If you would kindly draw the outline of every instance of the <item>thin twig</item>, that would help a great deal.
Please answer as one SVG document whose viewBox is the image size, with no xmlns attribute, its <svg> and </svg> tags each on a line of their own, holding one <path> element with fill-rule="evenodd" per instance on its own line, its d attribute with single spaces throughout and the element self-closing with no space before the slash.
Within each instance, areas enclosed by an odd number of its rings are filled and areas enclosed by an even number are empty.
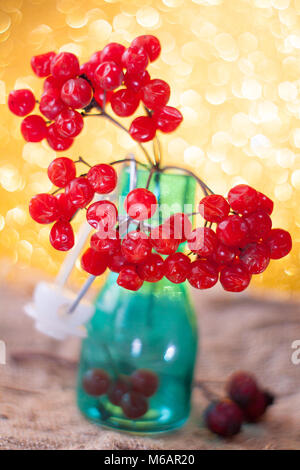
<svg viewBox="0 0 300 470">
<path fill-rule="evenodd" d="M 212 194 L 214 194 L 212 190 L 194 173 L 191 171 L 184 168 L 179 167 L 175 166 L 166 166 L 164 167 L 159 169 L 160 172 L 164 172 L 168 170 L 178 170 L 186 173 L 193 177 L 195 179 L 202 189 L 205 195 L 209 195 L 209 191 Z"/>
<path fill-rule="evenodd" d="M 109 163 L 109 165 L 114 165 L 127 162 L 132 162 L 133 160 L 129 158 L 124 158 L 126 159 L 122 159 L 114 161 Z M 147 169 L 149 169 L 149 166 L 137 160 L 134 160 L 137 164 Z"/>
</svg>

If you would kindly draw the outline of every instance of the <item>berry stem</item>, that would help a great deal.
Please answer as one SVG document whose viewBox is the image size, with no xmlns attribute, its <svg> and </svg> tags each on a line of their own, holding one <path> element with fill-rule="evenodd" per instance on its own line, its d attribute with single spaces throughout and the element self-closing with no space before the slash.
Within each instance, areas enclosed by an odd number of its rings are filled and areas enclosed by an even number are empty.
<svg viewBox="0 0 300 470">
<path fill-rule="evenodd" d="M 79 155 L 78 160 L 74 161 L 74 163 L 82 163 L 89 167 L 90 168 L 92 168 L 92 166 L 85 160 L 80 156 Z"/>
<path fill-rule="evenodd" d="M 206 397 L 208 401 L 215 401 L 219 399 L 219 396 L 217 395 L 208 388 L 203 382 L 204 381 L 195 381 L 194 384 L 195 387 L 200 389 L 205 397 Z"/>
<path fill-rule="evenodd" d="M 149 169 L 149 166 L 139 161 L 134 159 L 135 160 L 128 158 L 124 158 L 126 159 L 117 160 L 109 163 L 109 165 L 114 165 L 122 163 L 135 161 L 137 164 L 147 169 Z"/>
<path fill-rule="evenodd" d="M 168 170 L 179 170 L 188 174 L 194 178 L 200 186 L 202 188 L 203 192 L 206 196 L 210 194 L 208 193 L 214 194 L 212 190 L 198 177 L 191 171 L 184 168 L 182 168 L 175 166 L 166 166 L 158 170 L 161 172 L 164 172 Z"/>
</svg>

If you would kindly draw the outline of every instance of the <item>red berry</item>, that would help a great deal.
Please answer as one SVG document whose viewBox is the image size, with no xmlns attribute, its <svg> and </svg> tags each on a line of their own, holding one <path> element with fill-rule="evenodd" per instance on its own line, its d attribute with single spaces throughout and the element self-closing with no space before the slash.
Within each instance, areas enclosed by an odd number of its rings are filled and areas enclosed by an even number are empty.
<svg viewBox="0 0 300 470">
<path fill-rule="evenodd" d="M 112 228 L 115 226 L 117 220 L 118 212 L 116 206 L 112 202 L 103 200 L 102 201 L 98 201 L 90 205 L 87 211 L 86 216 L 88 222 L 92 227 L 97 229 L 103 238 L 107 232 L 110 233 Z"/>
<path fill-rule="evenodd" d="M 56 186 L 61 188 L 65 187 L 68 183 L 76 177 L 76 168 L 74 162 L 70 158 L 64 157 L 60 157 L 53 160 L 50 164 L 48 168 L 48 176 L 52 183 Z"/>
<path fill-rule="evenodd" d="M 267 238 L 271 230 L 272 222 L 270 217 L 265 211 L 259 210 L 261 211 L 254 212 L 244 217 L 248 225 L 250 238 L 255 241 Z"/>
<path fill-rule="evenodd" d="M 246 267 L 244 267 L 241 263 L 237 263 L 230 266 L 226 266 L 221 270 L 220 277 L 220 281 L 224 290 L 232 292 L 241 292 L 247 288 L 251 280 L 251 276 L 249 272 Z"/>
<path fill-rule="evenodd" d="M 241 184 L 234 187 L 229 191 L 228 196 L 228 201 L 232 209 L 240 213 L 246 213 L 248 214 L 255 211 L 257 207 L 258 198 L 257 195 L 257 191 L 253 188 L 245 184 Z"/>
<path fill-rule="evenodd" d="M 67 251 L 71 249 L 74 245 L 74 233 L 71 225 L 69 222 L 60 220 L 55 223 L 51 229 L 50 234 L 50 242 L 53 247 L 57 250 L 62 251 Z"/>
<path fill-rule="evenodd" d="M 140 46 L 144 47 L 146 51 L 151 62 L 155 61 L 159 56 L 161 51 L 161 46 L 159 40 L 155 36 L 151 35 L 143 35 L 136 38 L 131 42 L 132 46 Z"/>
<path fill-rule="evenodd" d="M 131 124 L 129 130 L 131 137 L 135 140 L 139 142 L 146 142 L 151 140 L 155 137 L 156 129 L 155 121 L 150 117 L 146 116 L 142 116 L 134 119 Z"/>
<path fill-rule="evenodd" d="M 146 107 L 152 110 L 159 108 L 161 108 L 166 105 L 169 99 L 170 95 L 170 88 L 168 84 L 164 81 L 159 79 L 153 79 L 146 85 L 141 89 L 142 95 L 142 99 Z"/>
<path fill-rule="evenodd" d="M 227 246 L 220 242 L 219 241 L 217 247 L 215 250 L 212 254 L 211 258 L 217 265 L 230 264 L 234 261 L 238 253 L 238 249 L 230 247 Z"/>
<path fill-rule="evenodd" d="M 134 45 L 125 50 L 122 57 L 122 61 L 123 67 L 125 67 L 129 73 L 140 73 L 146 70 L 149 60 L 148 55 L 146 51 L 143 47 Z"/>
<path fill-rule="evenodd" d="M 242 425 L 243 419 L 243 414 L 240 408 L 235 403 L 228 399 L 224 399 L 219 401 L 211 403 L 206 410 L 204 415 L 205 417 L 206 426 L 214 433 L 221 436 L 226 437 L 230 437 L 239 433 Z"/>
<path fill-rule="evenodd" d="M 31 199 L 29 205 L 29 212 L 33 220 L 41 224 L 46 224 L 56 221 L 59 215 L 57 199 L 52 195 L 44 193 L 40 193 L 42 194 L 38 194 Z"/>
<path fill-rule="evenodd" d="M 203 227 L 199 227 L 192 231 L 187 238 L 188 242 L 188 246 L 191 251 L 205 258 L 209 257 L 216 249 L 218 244 L 218 240 L 215 233 L 211 228 Z"/>
<path fill-rule="evenodd" d="M 218 223 L 228 216 L 230 208 L 229 204 L 223 196 L 214 194 L 206 196 L 200 201 L 199 206 L 199 212 L 204 219 L 209 222 Z"/>
<path fill-rule="evenodd" d="M 95 396 L 99 396 L 107 393 L 110 383 L 110 378 L 107 372 L 102 369 L 89 369 L 84 375 L 82 380 L 82 384 L 83 388 L 88 395 Z"/>
<path fill-rule="evenodd" d="M 101 62 L 110 61 L 115 62 L 118 66 L 122 67 L 122 56 L 125 50 L 125 48 L 122 44 L 112 42 L 112 43 L 107 44 L 103 49 L 101 53 Z"/>
<path fill-rule="evenodd" d="M 59 113 L 66 109 L 66 106 L 62 100 L 61 100 L 59 91 L 54 89 L 52 89 L 42 95 L 40 102 L 39 108 L 41 113 L 48 119 L 50 120 L 54 120 Z"/>
<path fill-rule="evenodd" d="M 119 273 L 124 266 L 127 265 L 128 265 L 128 263 L 125 258 L 120 251 L 116 254 L 113 255 L 115 256 L 110 256 L 108 262 L 108 268 L 113 272 Z"/>
<path fill-rule="evenodd" d="M 77 208 L 83 208 L 93 199 L 94 195 L 94 191 L 92 187 L 88 181 L 85 177 L 79 177 L 73 179 L 66 187 L 66 193 L 70 200 L 73 205 Z"/>
<path fill-rule="evenodd" d="M 146 397 L 150 397 L 154 395 L 158 389 L 159 381 L 157 374 L 150 370 L 144 369 L 139 369 L 134 372 L 131 375 L 132 386 L 133 390 L 141 394 Z"/>
<path fill-rule="evenodd" d="M 24 138 L 28 142 L 39 142 L 44 139 L 47 135 L 47 128 L 45 120 L 41 116 L 37 115 L 31 115 L 26 117 L 25 117 L 21 124 L 21 132 Z"/>
<path fill-rule="evenodd" d="M 227 391 L 230 398 L 238 405 L 243 408 L 249 404 L 255 397 L 258 390 L 258 386 L 254 377 L 248 373 L 244 372 L 237 372 L 231 376 L 228 382 L 227 387 Z"/>
<path fill-rule="evenodd" d="M 257 209 L 259 209 L 265 212 L 269 215 L 271 215 L 273 211 L 273 208 L 274 204 L 272 200 L 262 193 L 261 192 L 257 192 Z"/>
<path fill-rule="evenodd" d="M 77 136 L 82 131 L 84 124 L 81 114 L 74 110 L 70 109 L 65 109 L 56 117 L 55 124 L 57 131 L 62 137 L 67 138 L 73 138 Z"/>
<path fill-rule="evenodd" d="M 270 398 L 269 394 L 265 393 L 264 391 L 258 390 L 248 405 L 243 408 L 244 418 L 249 422 L 254 422 L 261 418 L 265 412 L 270 402 L 269 403 Z M 271 404 L 273 401 L 272 399 Z"/>
<path fill-rule="evenodd" d="M 44 80 L 43 87 L 43 91 L 47 93 L 48 92 L 51 90 L 51 91 L 55 91 L 59 92 L 60 89 L 62 84 L 61 80 L 57 79 L 51 75 Z"/>
<path fill-rule="evenodd" d="M 121 68 L 113 62 L 108 61 L 102 63 L 96 68 L 94 76 L 95 76 L 95 80 L 96 84 L 105 90 L 113 90 L 119 87 L 123 80 L 123 73 Z"/>
<path fill-rule="evenodd" d="M 80 70 L 80 77 L 81 75 L 83 79 L 84 78 L 86 77 L 92 84 L 94 88 L 95 85 L 95 72 L 97 68 L 100 63 L 100 61 L 98 62 L 91 62 L 91 60 L 86 63 L 81 65 Z"/>
<path fill-rule="evenodd" d="M 153 119 L 155 120 L 157 129 L 165 133 L 169 133 L 172 132 L 179 126 L 183 119 L 181 112 L 177 109 L 173 107 L 169 106 L 165 106 L 155 111 L 153 115 Z"/>
<path fill-rule="evenodd" d="M 144 396 L 134 391 L 130 391 L 122 396 L 121 403 L 120 404 L 124 414 L 127 418 L 134 419 L 140 418 L 142 416 L 148 411 L 148 405 L 147 401 Z"/>
<path fill-rule="evenodd" d="M 163 278 L 164 274 L 164 260 L 160 255 L 152 253 L 143 261 L 137 266 L 137 272 L 139 276 L 143 281 L 152 282 L 157 282 Z"/>
<path fill-rule="evenodd" d="M 144 71 L 140 73 L 131 73 L 127 72 L 124 77 L 124 84 L 127 88 L 135 93 L 138 93 L 141 89 L 145 85 L 150 82 L 150 76 L 147 70 Z"/>
<path fill-rule="evenodd" d="M 10 91 L 8 98 L 8 106 L 11 112 L 18 116 L 22 117 L 28 114 L 34 109 L 36 102 L 35 98 L 31 90 L 23 89 L 18 90 Z"/>
<path fill-rule="evenodd" d="M 51 74 L 56 78 L 65 81 L 78 75 L 80 70 L 79 62 L 77 58 L 74 54 L 67 52 L 61 52 L 53 58 L 51 62 L 50 69 Z"/>
<path fill-rule="evenodd" d="M 150 241 L 148 237 L 144 232 L 138 231 L 132 231 L 127 234 L 123 240 L 121 249 L 122 253 L 127 261 L 131 263 L 139 263 L 145 260 L 151 253 L 152 248 Z"/>
<path fill-rule="evenodd" d="M 139 104 L 139 99 L 138 95 L 134 92 L 125 88 L 126 89 L 121 89 L 115 92 L 111 98 L 111 106 L 113 110 L 118 116 L 123 117 L 127 117 L 133 114 L 136 110 Z"/>
<path fill-rule="evenodd" d="M 64 151 L 70 148 L 73 142 L 73 138 L 62 137 L 62 136 L 58 131 L 55 122 L 48 127 L 47 132 L 47 141 L 50 147 L 56 151 Z"/>
<path fill-rule="evenodd" d="M 121 245 L 121 241 L 119 237 L 119 233 L 115 230 L 115 234 L 109 235 L 109 237 L 104 237 L 102 232 L 97 232 L 92 235 L 90 242 L 91 247 L 95 250 L 106 255 L 110 255 L 113 259 L 115 255 L 120 253 Z"/>
<path fill-rule="evenodd" d="M 171 215 L 168 219 L 166 219 L 163 225 L 169 229 L 169 233 L 172 234 L 172 238 L 180 241 L 180 243 L 186 241 L 192 229 L 192 225 L 187 215 L 183 213 L 176 213 Z"/>
<path fill-rule="evenodd" d="M 223 243 L 228 246 L 235 247 L 239 247 L 243 246 L 247 243 L 249 232 L 249 228 L 245 220 L 237 215 L 230 215 L 218 224 L 216 231 L 216 234 L 219 240 Z"/>
<path fill-rule="evenodd" d="M 181 283 L 185 281 L 187 277 L 191 263 L 190 258 L 182 253 L 173 253 L 166 258 L 164 264 L 165 273 L 165 277 L 170 281 L 174 283 Z"/>
<path fill-rule="evenodd" d="M 192 286 L 198 289 L 205 289 L 213 287 L 217 283 L 218 279 L 218 270 L 216 265 L 209 261 L 200 259 L 195 261 L 190 264 L 189 271 L 187 277 L 187 279 Z"/>
<path fill-rule="evenodd" d="M 270 258 L 270 251 L 267 245 L 263 244 L 252 243 L 243 248 L 240 254 L 239 258 L 243 265 L 245 265 L 250 274 L 257 274 L 262 273 L 266 269 L 269 264 Z"/>
<path fill-rule="evenodd" d="M 56 197 L 58 205 L 59 219 L 59 220 L 66 221 L 70 221 L 74 215 L 76 213 L 77 209 L 71 202 L 68 196 L 63 192 L 64 193 L 59 193 Z"/>
<path fill-rule="evenodd" d="M 143 285 L 143 281 L 138 275 L 134 267 L 135 266 L 124 266 L 120 271 L 119 275 L 117 279 L 117 284 L 122 287 L 128 290 L 137 291 Z"/>
<path fill-rule="evenodd" d="M 266 242 L 270 250 L 270 259 L 279 259 L 287 255 L 291 251 L 292 247 L 292 240 L 290 234 L 286 231 L 282 229 L 272 229 Z"/>
<path fill-rule="evenodd" d="M 94 191 L 100 194 L 107 194 L 113 191 L 117 184 L 117 174 L 115 170 L 112 166 L 105 164 L 99 164 L 92 167 L 89 171 L 87 175 L 87 179 L 94 189 Z"/>
<path fill-rule="evenodd" d="M 94 91 L 94 98 L 101 108 L 103 108 L 104 104 L 104 94 L 106 94 L 105 97 L 105 102 L 107 105 L 110 101 L 113 94 L 113 91 L 105 91 L 100 87 L 96 87 Z"/>
<path fill-rule="evenodd" d="M 82 269 L 91 274 L 95 276 L 99 276 L 99 275 L 103 274 L 107 267 L 107 257 L 101 253 L 100 253 L 96 251 L 91 248 L 88 248 L 84 253 L 81 258 L 81 265 Z"/>
<path fill-rule="evenodd" d="M 120 406 L 121 400 L 124 394 L 128 392 L 130 389 L 130 382 L 127 377 L 120 377 L 111 385 L 108 391 L 107 395 L 111 403 L 117 406 Z"/>
<path fill-rule="evenodd" d="M 31 66 L 34 73 L 39 77 L 46 77 L 50 75 L 50 68 L 51 62 L 55 56 L 55 52 L 50 52 L 38 55 L 31 58 Z"/>
<path fill-rule="evenodd" d="M 180 239 L 176 239 L 172 237 L 174 237 L 174 233 L 170 230 L 170 226 L 164 224 L 159 226 L 158 226 L 151 230 L 151 243 L 154 248 L 158 253 L 162 254 L 169 255 L 176 252 L 180 243 Z"/>
<path fill-rule="evenodd" d="M 88 63 L 95 64 L 99 65 L 102 61 L 102 51 L 100 50 L 95 52 L 94 52 L 90 58 L 88 62 Z"/>
<path fill-rule="evenodd" d="M 156 211 L 157 207 L 157 201 L 155 196 L 152 192 L 147 189 L 143 188 L 136 188 L 127 195 L 124 203 L 124 207 L 129 216 L 134 219 L 140 221 L 145 220 L 153 216 Z"/>
<path fill-rule="evenodd" d="M 76 78 L 72 78 L 65 82 L 61 90 L 61 98 L 64 103 L 72 108 L 78 109 L 79 108 L 85 108 L 90 102 L 92 98 L 93 94 L 92 88 L 88 81 L 83 78 L 80 77 Z"/>
</svg>

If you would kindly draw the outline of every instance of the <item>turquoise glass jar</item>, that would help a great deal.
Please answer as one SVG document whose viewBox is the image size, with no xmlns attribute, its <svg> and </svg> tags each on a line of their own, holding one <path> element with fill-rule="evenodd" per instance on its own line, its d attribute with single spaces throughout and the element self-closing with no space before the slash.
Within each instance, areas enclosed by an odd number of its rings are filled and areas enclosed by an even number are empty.
<svg viewBox="0 0 300 470">
<path fill-rule="evenodd" d="M 96 312 L 87 326 L 87 338 L 83 341 L 78 378 L 77 400 L 80 410 L 89 419 L 100 425 L 135 433 L 155 433 L 173 430 L 182 426 L 189 416 L 192 380 L 197 349 L 197 331 L 195 315 L 190 299 L 186 283 L 176 285 L 164 278 L 157 283 L 146 283 L 136 292 L 125 290 L 116 284 L 117 274 L 110 273 L 96 300 Z M 88 395 L 82 386 L 83 377 L 90 369 L 102 369 L 108 373 L 112 383 L 119 379 L 126 380 L 137 369 L 146 369 L 156 373 L 159 383 L 156 393 L 147 399 L 148 411 L 142 416 L 136 419 L 131 419 L 125 416 L 121 407 L 111 403 L 107 394 L 96 397 Z M 195 183 L 191 177 L 186 175 L 154 174 L 149 189 L 154 192 L 163 208 L 163 214 L 156 216 L 164 218 L 164 211 L 171 207 L 171 212 L 183 211 L 185 204 L 194 205 Z M 126 168 L 121 179 L 120 195 L 126 195 L 129 190 L 129 172 Z M 145 187 L 148 174 L 146 171 L 137 171 L 137 187 Z"/>
</svg>

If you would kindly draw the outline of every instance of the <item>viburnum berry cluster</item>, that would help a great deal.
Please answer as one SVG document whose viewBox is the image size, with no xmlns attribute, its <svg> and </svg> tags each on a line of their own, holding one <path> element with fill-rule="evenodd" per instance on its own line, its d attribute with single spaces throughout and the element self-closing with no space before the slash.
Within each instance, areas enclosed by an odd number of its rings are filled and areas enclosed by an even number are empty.
<svg viewBox="0 0 300 470">
<path fill-rule="evenodd" d="M 215 434 L 225 437 L 230 437 L 239 433 L 241 429 L 243 422 L 256 422 L 264 415 L 269 406 L 274 403 L 274 395 L 268 391 L 261 388 L 258 384 L 254 376 L 246 372 L 241 371 L 234 374 L 230 377 L 226 385 L 226 389 L 228 394 L 228 398 L 213 401 L 204 412 L 204 419 L 207 427 Z M 201 387 L 201 383 L 198 385 Z"/>
<path fill-rule="evenodd" d="M 93 397 L 98 398 L 106 395 L 111 404 L 122 408 L 123 413 L 127 418 L 134 419 L 142 417 L 148 410 L 148 399 L 156 393 L 159 385 L 159 380 L 157 374 L 150 370 L 146 369 L 139 369 L 135 371 L 130 375 L 120 374 L 113 380 L 107 372 L 103 369 L 89 369 L 84 375 L 82 382 L 82 386 L 86 394 Z"/>
</svg>

